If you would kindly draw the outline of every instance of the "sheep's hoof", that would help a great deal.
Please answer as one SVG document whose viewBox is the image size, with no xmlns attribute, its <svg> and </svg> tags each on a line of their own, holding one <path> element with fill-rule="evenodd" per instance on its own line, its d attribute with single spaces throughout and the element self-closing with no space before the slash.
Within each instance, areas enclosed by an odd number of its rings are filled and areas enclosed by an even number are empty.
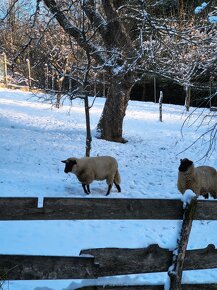
<svg viewBox="0 0 217 290">
<path fill-rule="evenodd" d="M 89 185 L 86 186 L 86 185 L 82 183 L 82 187 L 84 191 L 84 193 L 88 194 L 92 193 L 90 191 Z M 86 189 L 86 187 L 87 187 L 87 188 Z"/>
</svg>

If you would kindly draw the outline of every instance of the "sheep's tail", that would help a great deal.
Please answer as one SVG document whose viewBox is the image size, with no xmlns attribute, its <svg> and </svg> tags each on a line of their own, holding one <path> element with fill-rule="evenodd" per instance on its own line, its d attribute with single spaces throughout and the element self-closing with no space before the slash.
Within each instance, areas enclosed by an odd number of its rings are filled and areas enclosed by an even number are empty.
<svg viewBox="0 0 217 290">
<path fill-rule="evenodd" d="M 120 186 L 121 180 L 120 175 L 118 169 L 117 170 L 114 177 L 114 183 L 119 193 L 120 191 L 121 193 L 121 187 Z"/>
<path fill-rule="evenodd" d="M 117 170 L 114 177 L 114 182 L 119 185 L 121 183 L 121 179 L 118 169 Z"/>
</svg>

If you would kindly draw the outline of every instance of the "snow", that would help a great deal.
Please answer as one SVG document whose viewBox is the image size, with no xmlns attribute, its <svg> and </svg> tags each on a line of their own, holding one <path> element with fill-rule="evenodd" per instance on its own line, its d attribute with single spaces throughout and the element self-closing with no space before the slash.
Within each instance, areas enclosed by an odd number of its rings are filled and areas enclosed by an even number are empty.
<svg viewBox="0 0 217 290">
<path fill-rule="evenodd" d="M 64 170 L 64 164 L 60 161 L 72 156 L 82 157 L 85 153 L 85 122 L 83 100 L 77 99 L 70 105 L 66 103 L 59 109 L 46 102 L 38 102 L 37 96 L 27 92 L 0 89 L 0 156 L 1 160 L 0 173 L 1 196 L 6 197 L 12 196 L 39 197 L 39 206 L 43 205 L 43 197 L 122 198 L 163 198 L 181 199 L 187 203 L 192 193 L 188 191 L 184 197 L 178 192 L 176 185 L 178 166 L 181 158 L 188 158 L 194 161 L 197 166 L 204 164 L 216 167 L 217 160 L 215 151 L 208 159 L 202 159 L 209 145 L 205 137 L 194 144 L 190 146 L 197 138 L 207 130 L 207 125 L 198 126 L 203 118 L 208 114 L 209 110 L 190 108 L 190 113 L 186 112 L 184 106 L 179 106 L 163 104 L 163 122 L 159 122 L 159 105 L 149 102 L 142 102 L 130 101 L 124 121 L 124 136 L 129 142 L 125 144 L 109 142 L 95 138 L 95 129 L 103 108 L 104 98 L 97 98 L 90 112 L 92 133 L 93 137 L 91 155 L 112 155 L 118 160 L 122 182 L 122 192 L 118 193 L 114 187 L 109 196 L 105 197 L 107 186 L 105 182 L 94 182 L 91 186 L 92 194 L 87 197 L 74 175 L 65 175 Z M 157 244 L 161 247 L 174 250 L 180 230 L 181 221 L 157 221 L 153 220 L 143 221 L 138 220 L 102 221 L 0 221 L 1 254 L 63 255 L 68 256 L 78 256 L 81 249 L 104 247 L 120 247 L 137 248 L 146 247 L 151 244 Z M 131 275 L 101 278 L 96 281 L 86 280 L 22 281 L 8 281 L 3 285 L 3 290 L 50 290 L 73 289 L 87 285 L 99 285 L 107 283 L 128 284 L 165 284 L 165 290 L 168 286 L 168 273 L 155 273 L 153 274 Z M 188 249 L 206 248 L 209 243 L 217 245 L 217 221 L 194 221 Z M 183 283 L 217 283 L 217 272 L 215 268 L 211 270 L 187 271 L 183 273 Z M 191 117 L 187 120 L 181 134 L 181 128 L 189 113 Z M 214 117 L 209 123 L 215 122 Z"/>
<path fill-rule="evenodd" d="M 208 4 L 205 2 L 204 1 L 201 5 L 196 7 L 195 10 L 195 14 L 199 14 L 200 13 L 206 8 Z"/>
<path fill-rule="evenodd" d="M 209 16 L 208 19 L 210 23 L 217 23 L 217 16 Z"/>
<path fill-rule="evenodd" d="M 190 190 L 186 190 L 185 194 L 183 195 L 181 199 L 183 203 L 183 207 L 184 207 L 191 202 L 192 198 L 196 196 L 197 195 Z"/>
</svg>

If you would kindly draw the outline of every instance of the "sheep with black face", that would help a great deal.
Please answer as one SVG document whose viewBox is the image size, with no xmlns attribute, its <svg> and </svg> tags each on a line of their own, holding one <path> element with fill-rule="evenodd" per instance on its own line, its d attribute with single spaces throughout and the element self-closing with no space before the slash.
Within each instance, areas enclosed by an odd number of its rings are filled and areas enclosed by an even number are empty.
<svg viewBox="0 0 217 290">
<path fill-rule="evenodd" d="M 206 198 L 208 198 L 208 194 L 210 193 L 214 198 L 217 198 L 217 173 L 216 169 L 210 166 L 204 166 L 194 167 L 194 162 L 186 158 L 180 160 L 180 164 L 179 169 L 177 185 L 179 191 L 183 194 L 184 194 L 187 189 L 189 189 L 193 191 L 197 196 L 202 195 Z"/>
<path fill-rule="evenodd" d="M 114 183 L 118 191 L 121 192 L 120 183 L 121 182 L 120 175 L 118 169 L 118 164 L 115 158 L 108 156 L 99 156 L 95 157 L 87 157 L 81 158 L 71 157 L 67 159 L 62 161 L 65 165 L 64 173 L 71 173 L 75 174 L 82 185 L 83 189 L 86 194 L 90 194 L 90 184 L 95 180 L 106 180 L 108 185 L 108 189 L 106 195 L 109 195 L 113 184 Z"/>
</svg>

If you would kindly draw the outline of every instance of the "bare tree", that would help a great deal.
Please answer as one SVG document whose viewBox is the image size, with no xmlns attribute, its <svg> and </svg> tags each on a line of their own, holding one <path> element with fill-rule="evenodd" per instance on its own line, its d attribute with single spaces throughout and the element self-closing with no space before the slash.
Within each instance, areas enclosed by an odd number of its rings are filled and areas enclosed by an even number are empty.
<svg viewBox="0 0 217 290">
<path fill-rule="evenodd" d="M 94 81 L 106 87 L 106 102 L 97 127 L 99 137 L 110 141 L 125 142 L 123 135 L 123 122 L 132 86 L 138 81 L 145 79 L 147 75 L 159 76 L 170 79 L 186 87 L 201 87 L 201 83 L 208 80 L 212 71 L 212 77 L 216 78 L 216 30 L 215 25 L 209 21 L 210 13 L 215 13 L 211 1 L 205 10 L 199 15 L 194 14 L 194 1 L 178 1 L 173 0 L 161 1 L 149 0 L 145 1 L 137 0 L 78 0 L 72 1 L 48 0 L 37 1 L 37 6 L 42 8 L 36 10 L 34 20 L 35 28 L 32 32 L 30 38 L 25 39 L 26 44 L 30 44 L 37 48 L 37 56 L 32 63 L 36 66 L 46 62 L 56 73 L 56 95 L 59 103 L 61 98 L 66 95 L 73 99 L 80 92 L 87 94 L 92 93 Z M 70 82 L 70 89 L 65 89 L 65 81 Z M 88 78 L 83 79 L 88 67 Z"/>
<path fill-rule="evenodd" d="M 106 80 L 109 85 L 104 109 L 98 124 L 99 137 L 112 141 L 123 142 L 125 141 L 122 135 L 123 121 L 130 96 L 131 89 L 137 80 L 142 78 L 151 73 L 162 75 L 168 78 L 174 79 L 183 85 L 194 86 L 196 80 L 195 76 L 202 74 L 213 66 L 215 62 L 215 48 L 213 44 L 214 36 L 210 37 L 210 31 L 215 32 L 209 24 L 205 24 L 193 15 L 189 19 L 184 12 L 187 8 L 183 3 L 182 12 L 176 12 L 179 18 L 174 18 L 175 14 L 170 17 L 165 18 L 159 9 L 163 9 L 157 1 L 122 1 L 104 0 L 100 1 L 86 0 L 71 2 L 66 2 L 51 0 L 44 0 L 45 4 L 67 34 L 71 36 L 77 43 L 79 47 L 90 54 L 92 59 L 92 66 L 97 68 L 106 72 Z M 73 20 L 75 3 L 79 3 L 85 17 L 85 24 L 81 29 Z M 213 61 L 209 61 L 211 56 Z"/>
<path fill-rule="evenodd" d="M 126 33 L 125 28 L 120 21 L 117 13 L 111 1 L 102 1 L 101 7 L 103 11 L 103 16 L 96 7 L 94 1 L 81 1 L 81 7 L 83 12 L 89 20 L 86 24 L 81 27 L 75 26 L 75 22 L 71 20 L 73 14 L 69 15 L 69 10 L 71 7 L 71 13 L 74 12 L 74 6 L 72 5 L 65 14 L 62 10 L 63 4 L 59 2 L 45 0 L 46 5 L 66 32 L 75 39 L 78 45 L 92 57 L 92 66 L 99 66 L 98 71 L 103 70 L 107 72 L 107 78 L 109 78 L 110 88 L 107 97 L 103 113 L 98 125 L 98 130 L 100 133 L 100 137 L 113 141 L 123 142 L 122 131 L 122 125 L 129 97 L 130 90 L 133 84 L 132 73 L 128 68 L 127 60 L 133 61 L 137 55 L 130 38 L 128 34 Z M 87 29 L 91 26 L 94 28 L 92 33 Z"/>
</svg>

